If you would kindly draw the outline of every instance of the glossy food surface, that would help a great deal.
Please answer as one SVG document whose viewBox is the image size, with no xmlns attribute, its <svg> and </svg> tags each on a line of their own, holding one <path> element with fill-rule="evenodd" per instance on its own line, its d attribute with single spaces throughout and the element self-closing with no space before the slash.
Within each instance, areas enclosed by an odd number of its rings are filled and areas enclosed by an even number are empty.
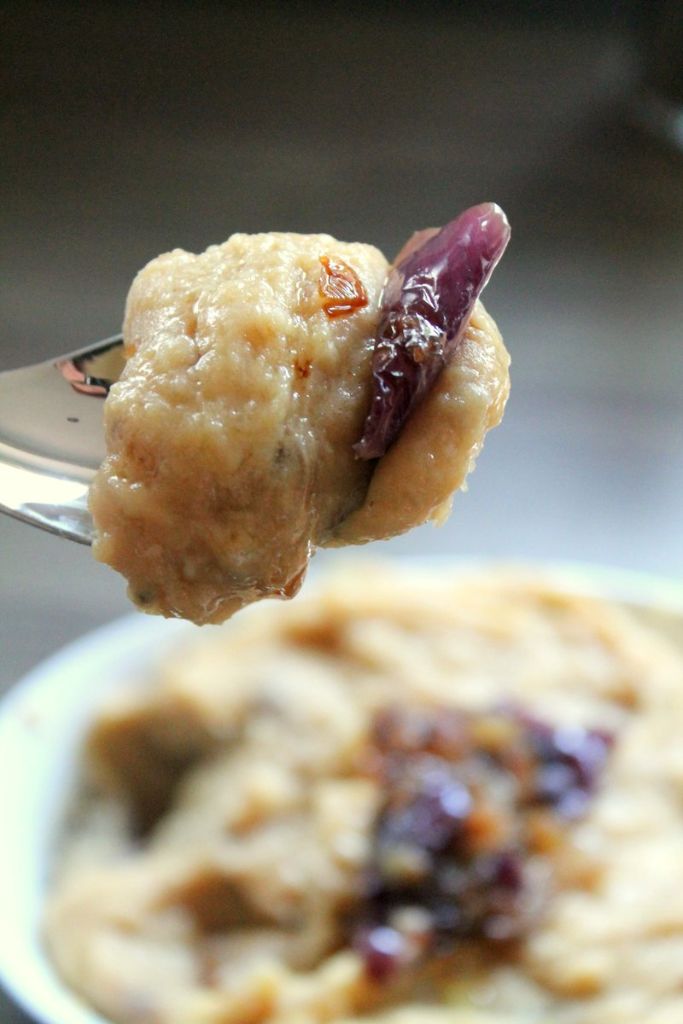
<svg viewBox="0 0 683 1024">
<path fill-rule="evenodd" d="M 444 367 L 454 356 L 476 302 L 507 245 L 511 231 L 504 212 L 492 202 L 469 208 L 442 229 L 418 232 L 400 253 L 391 271 L 384 291 L 373 362 L 373 397 L 361 440 L 356 444 L 356 450 L 362 458 L 379 458 L 396 439 L 410 413 L 425 396 Z"/>
</svg>

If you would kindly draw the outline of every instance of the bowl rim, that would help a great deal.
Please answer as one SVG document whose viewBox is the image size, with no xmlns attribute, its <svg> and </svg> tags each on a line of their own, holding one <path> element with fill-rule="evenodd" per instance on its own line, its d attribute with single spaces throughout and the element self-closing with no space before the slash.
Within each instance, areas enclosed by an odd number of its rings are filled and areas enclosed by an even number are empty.
<svg viewBox="0 0 683 1024">
<path fill-rule="evenodd" d="M 79 757 L 79 741 L 94 710 L 108 690 L 125 677 L 145 676 L 173 642 L 199 633 L 199 628 L 177 620 L 166 620 L 132 613 L 83 635 L 40 662 L 12 686 L 0 701 L 0 762 L 4 768 L 0 784 L 0 805 L 3 809 L 3 839 L 0 863 L 0 901 L 4 919 L 0 927 L 0 984 L 17 1006 L 41 1024 L 110 1024 L 62 981 L 42 945 L 40 924 L 56 834 L 65 809 Z M 565 591 L 604 598 L 638 609 L 663 613 L 683 620 L 683 582 L 649 573 L 582 563 L 407 557 L 375 560 L 399 570 L 411 568 L 462 573 L 510 568 L 535 573 Z"/>
<path fill-rule="evenodd" d="M 89 1006 L 61 980 L 42 946 L 40 925 L 55 838 L 67 804 L 69 788 L 78 761 L 78 742 L 91 715 L 108 689 L 128 671 L 133 675 L 150 667 L 163 644 L 190 628 L 184 623 L 156 620 L 133 613 L 85 634 L 42 661 L 15 684 L 0 702 L 0 756 L 4 768 L 0 785 L 0 805 L 3 809 L 2 869 L 0 873 L 0 904 L 5 922 L 0 926 L 0 984 L 19 1008 L 41 1024 L 111 1024 Z"/>
</svg>

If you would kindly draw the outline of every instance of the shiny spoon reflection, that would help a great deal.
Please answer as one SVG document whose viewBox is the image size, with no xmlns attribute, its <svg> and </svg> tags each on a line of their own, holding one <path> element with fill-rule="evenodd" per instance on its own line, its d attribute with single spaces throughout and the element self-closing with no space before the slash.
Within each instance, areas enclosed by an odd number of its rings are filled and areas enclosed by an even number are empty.
<svg viewBox="0 0 683 1024">
<path fill-rule="evenodd" d="M 0 373 L 0 511 L 30 524 L 83 544 L 92 542 L 92 521 L 87 506 L 87 495 L 90 482 L 105 455 L 102 420 L 104 399 L 111 384 L 117 380 L 124 365 L 123 343 L 120 335 L 95 343 L 69 354 L 34 365 Z"/>
</svg>

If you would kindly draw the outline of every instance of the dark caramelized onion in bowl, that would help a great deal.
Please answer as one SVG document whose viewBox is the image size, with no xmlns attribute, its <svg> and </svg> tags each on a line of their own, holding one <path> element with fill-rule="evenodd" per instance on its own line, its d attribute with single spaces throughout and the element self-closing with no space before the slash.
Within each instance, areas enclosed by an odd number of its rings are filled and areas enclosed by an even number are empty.
<svg viewBox="0 0 683 1024">
<path fill-rule="evenodd" d="M 417 966 L 427 956 L 452 952 L 462 940 L 480 940 L 501 951 L 525 934 L 542 904 L 538 868 L 546 854 L 547 835 L 554 835 L 553 850 L 567 834 L 569 821 L 586 812 L 608 758 L 614 737 L 601 730 L 550 725 L 513 708 L 487 712 L 398 710 L 382 713 L 376 723 L 374 739 L 375 770 L 383 790 L 383 802 L 374 823 L 372 853 L 365 882 L 365 892 L 352 929 L 351 942 L 363 959 L 368 978 L 378 984 L 393 980 L 401 971 Z"/>
</svg>

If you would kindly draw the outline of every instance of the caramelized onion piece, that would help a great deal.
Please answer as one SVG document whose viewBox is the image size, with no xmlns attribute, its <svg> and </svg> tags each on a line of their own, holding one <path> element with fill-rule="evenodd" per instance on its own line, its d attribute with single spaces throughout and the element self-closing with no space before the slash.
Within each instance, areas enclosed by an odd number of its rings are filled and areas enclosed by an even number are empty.
<svg viewBox="0 0 683 1024">
<path fill-rule="evenodd" d="M 397 437 L 416 404 L 426 395 L 443 368 L 453 357 L 476 301 L 489 279 L 509 240 L 510 228 L 505 213 L 494 203 L 485 203 L 471 208 L 437 232 L 420 232 L 406 244 L 390 273 L 384 290 L 381 315 L 373 357 L 373 395 L 361 438 L 354 446 L 355 453 L 364 460 L 381 457 Z"/>
<path fill-rule="evenodd" d="M 368 297 L 365 289 L 355 270 L 339 257 L 334 258 L 324 255 L 320 257 L 322 267 L 319 283 L 319 292 L 323 301 L 323 308 L 328 316 L 332 319 L 342 316 L 346 316 L 367 305 Z"/>
</svg>

